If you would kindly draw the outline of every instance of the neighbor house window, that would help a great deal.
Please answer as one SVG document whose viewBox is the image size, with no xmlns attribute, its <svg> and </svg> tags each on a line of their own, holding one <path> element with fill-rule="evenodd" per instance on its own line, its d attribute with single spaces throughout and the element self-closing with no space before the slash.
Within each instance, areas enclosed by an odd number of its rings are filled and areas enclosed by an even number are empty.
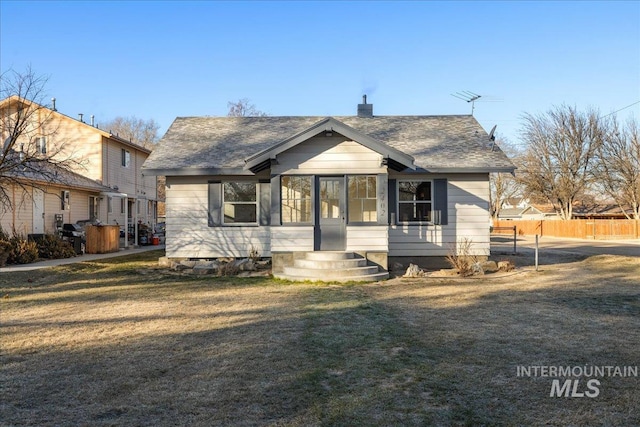
<svg viewBox="0 0 640 427">
<path fill-rule="evenodd" d="M 225 182 L 223 185 L 223 220 L 224 224 L 253 224 L 257 223 L 257 184 L 248 182 Z"/>
<path fill-rule="evenodd" d="M 61 192 L 61 210 L 69 210 L 70 208 L 70 191 L 66 190 L 65 190 Z"/>
<path fill-rule="evenodd" d="M 348 176 L 348 219 L 350 223 L 357 222 L 377 222 L 377 176 Z"/>
<path fill-rule="evenodd" d="M 130 165 L 130 152 L 128 151 L 129 150 L 123 149 L 121 151 L 121 165 L 124 167 L 129 167 Z"/>
<path fill-rule="evenodd" d="M 36 141 L 36 149 L 37 153 L 42 154 L 47 154 L 47 141 L 46 137 L 37 137 L 35 143 Z"/>
<path fill-rule="evenodd" d="M 92 221 L 96 220 L 98 215 L 99 209 L 98 198 L 94 196 L 89 196 L 89 219 Z"/>
<path fill-rule="evenodd" d="M 398 216 L 400 222 L 430 222 L 432 219 L 432 183 L 429 181 L 398 181 Z"/>
<path fill-rule="evenodd" d="M 113 213 L 113 197 L 109 196 L 107 198 L 107 209 L 108 213 Z"/>
<path fill-rule="evenodd" d="M 120 198 L 120 212 L 121 214 L 125 214 L 126 208 L 126 199 L 124 198 Z"/>
<path fill-rule="evenodd" d="M 281 181 L 281 197 L 282 203 L 281 214 L 283 223 L 311 223 L 312 219 L 311 210 L 311 192 L 312 180 L 310 176 L 282 176 Z"/>
</svg>

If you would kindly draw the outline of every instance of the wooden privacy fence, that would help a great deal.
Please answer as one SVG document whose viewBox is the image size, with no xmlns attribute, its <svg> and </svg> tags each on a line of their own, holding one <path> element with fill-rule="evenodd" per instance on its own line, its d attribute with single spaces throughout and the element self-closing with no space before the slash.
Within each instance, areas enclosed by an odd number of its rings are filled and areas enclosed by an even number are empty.
<svg viewBox="0 0 640 427">
<path fill-rule="evenodd" d="M 556 237 L 578 238 L 585 239 L 639 239 L 640 220 L 614 219 L 575 219 L 573 220 L 493 220 L 494 233 L 501 234 L 511 234 L 512 232 L 502 230 L 502 227 L 510 227 L 517 226 L 517 235 L 534 235 Z"/>
</svg>

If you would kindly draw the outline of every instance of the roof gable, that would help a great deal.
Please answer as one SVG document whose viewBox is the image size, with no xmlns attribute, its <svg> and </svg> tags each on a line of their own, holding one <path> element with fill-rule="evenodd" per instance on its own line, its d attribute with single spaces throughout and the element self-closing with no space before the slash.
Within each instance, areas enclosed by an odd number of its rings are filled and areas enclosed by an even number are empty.
<svg viewBox="0 0 640 427">
<path fill-rule="evenodd" d="M 380 154 L 386 159 L 390 160 L 393 164 L 397 164 L 399 170 L 407 168 L 415 170 L 414 158 L 358 131 L 332 117 L 328 117 L 298 133 L 245 159 L 245 169 L 248 169 L 255 173 L 267 168 L 276 156 L 300 144 L 321 133 L 338 133 Z"/>
</svg>

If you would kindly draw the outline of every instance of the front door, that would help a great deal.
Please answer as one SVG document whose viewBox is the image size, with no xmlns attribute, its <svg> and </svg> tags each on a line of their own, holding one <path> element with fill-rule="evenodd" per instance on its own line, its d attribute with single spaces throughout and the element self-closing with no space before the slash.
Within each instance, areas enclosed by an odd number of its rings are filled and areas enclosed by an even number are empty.
<svg viewBox="0 0 640 427">
<path fill-rule="evenodd" d="M 41 189 L 33 188 L 33 234 L 40 234 L 44 233 L 44 193 Z"/>
<path fill-rule="evenodd" d="M 344 177 L 318 177 L 317 183 L 316 218 L 317 229 L 315 235 L 315 250 L 326 251 L 343 251 L 346 247 L 345 237 L 346 233 L 345 210 L 345 194 Z"/>
</svg>

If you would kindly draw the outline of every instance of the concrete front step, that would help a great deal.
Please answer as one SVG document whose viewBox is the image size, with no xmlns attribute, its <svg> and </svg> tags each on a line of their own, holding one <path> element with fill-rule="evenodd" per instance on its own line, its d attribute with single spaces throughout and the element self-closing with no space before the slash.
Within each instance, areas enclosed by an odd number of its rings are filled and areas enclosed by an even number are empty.
<svg viewBox="0 0 640 427">
<path fill-rule="evenodd" d="M 331 280 L 337 277 L 364 276 L 374 274 L 378 272 L 378 266 L 366 266 L 364 267 L 347 268 L 337 269 L 315 269 L 295 267 L 284 267 L 284 274 L 294 276 L 306 276 L 310 278 L 319 279 L 325 278 Z"/>
<path fill-rule="evenodd" d="M 301 259 L 294 260 L 294 266 L 297 267 L 311 269 L 317 269 L 328 270 L 363 267 L 367 266 L 367 260 L 363 258 L 352 258 L 354 259 L 332 260 L 323 260 Z"/>
<path fill-rule="evenodd" d="M 305 258 L 309 260 L 318 260 L 322 261 L 327 260 L 340 260 L 351 259 L 355 258 L 355 254 L 352 252 L 346 252 L 324 251 L 318 251 L 314 252 L 305 252 Z"/>
<path fill-rule="evenodd" d="M 323 252 L 306 252 L 304 258 L 294 260 L 294 266 L 288 266 L 283 268 L 283 272 L 274 274 L 274 277 L 288 280 L 299 281 L 328 281 L 337 282 L 360 281 L 377 281 L 387 279 L 390 275 L 386 272 L 380 272 L 378 266 L 371 266 L 367 265 L 367 260 L 358 256 L 351 252 Z"/>
<path fill-rule="evenodd" d="M 325 277 L 323 280 L 316 278 L 312 278 L 305 276 L 294 276 L 279 274 L 274 274 L 275 278 L 283 279 L 293 281 L 315 281 L 338 282 L 344 283 L 349 282 L 374 282 L 389 279 L 389 272 L 379 272 L 374 274 L 362 276 L 336 277 L 330 279 Z"/>
</svg>

